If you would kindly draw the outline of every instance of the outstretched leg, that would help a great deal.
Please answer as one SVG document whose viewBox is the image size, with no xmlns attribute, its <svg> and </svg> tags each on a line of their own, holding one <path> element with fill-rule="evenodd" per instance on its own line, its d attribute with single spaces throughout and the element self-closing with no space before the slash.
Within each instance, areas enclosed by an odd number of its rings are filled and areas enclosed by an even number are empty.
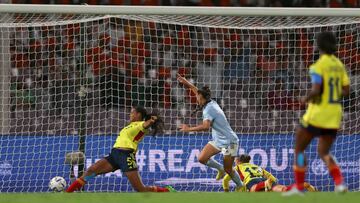
<svg viewBox="0 0 360 203">
<path fill-rule="evenodd" d="M 133 188 L 138 192 L 169 192 L 169 190 L 168 188 L 164 188 L 156 186 L 145 186 L 142 181 L 140 176 L 137 170 L 133 170 L 135 171 L 131 171 L 125 172 L 125 174 L 127 177 Z"/>
<path fill-rule="evenodd" d="M 93 178 L 98 175 L 107 173 L 113 171 L 113 168 L 111 164 L 105 159 L 101 159 L 87 169 L 85 173 L 71 184 L 66 191 L 70 193 L 75 191 L 78 190 L 85 185 L 87 181 Z"/>
</svg>

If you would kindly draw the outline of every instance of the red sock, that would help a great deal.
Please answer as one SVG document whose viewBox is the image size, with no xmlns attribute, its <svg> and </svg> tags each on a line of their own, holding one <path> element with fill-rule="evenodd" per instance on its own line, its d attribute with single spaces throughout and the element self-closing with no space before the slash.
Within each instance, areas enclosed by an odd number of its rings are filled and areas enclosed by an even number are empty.
<svg viewBox="0 0 360 203">
<path fill-rule="evenodd" d="M 294 170 L 295 182 L 297 189 L 301 191 L 304 190 L 305 173 L 306 169 L 307 168 L 303 167 L 294 166 Z"/>
<path fill-rule="evenodd" d="M 329 169 L 329 171 L 330 175 L 332 176 L 335 183 L 335 185 L 339 185 L 343 183 L 343 176 L 342 176 L 340 168 L 336 165 L 335 165 L 333 166 Z"/>
<path fill-rule="evenodd" d="M 168 192 L 170 191 L 166 188 L 158 187 L 159 186 L 154 186 L 155 192 Z"/>
<path fill-rule="evenodd" d="M 290 190 L 294 187 L 296 187 L 296 184 L 291 184 L 293 185 L 286 186 L 285 191 L 289 191 Z"/>
<path fill-rule="evenodd" d="M 76 179 L 67 189 L 66 192 L 70 193 L 75 191 L 78 190 L 84 186 L 86 182 L 81 178 Z"/>
<path fill-rule="evenodd" d="M 264 191 L 265 186 L 265 182 L 261 182 L 255 185 L 255 191 Z"/>
</svg>

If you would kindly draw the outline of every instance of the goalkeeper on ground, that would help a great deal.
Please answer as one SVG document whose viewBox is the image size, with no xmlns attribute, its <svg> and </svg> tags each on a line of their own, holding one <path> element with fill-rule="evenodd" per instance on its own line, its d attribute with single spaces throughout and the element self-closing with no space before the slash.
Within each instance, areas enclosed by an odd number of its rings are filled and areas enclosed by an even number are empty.
<svg viewBox="0 0 360 203">
<path fill-rule="evenodd" d="M 270 173 L 264 169 L 254 164 L 249 163 L 251 158 L 248 154 L 244 154 L 235 158 L 236 165 L 233 169 L 240 175 L 242 182 L 243 180 L 244 185 L 241 191 L 248 191 L 253 192 L 268 191 L 281 192 L 286 191 L 287 186 L 277 184 L 277 179 Z M 229 181 L 232 180 L 230 176 L 226 175 L 223 180 L 223 188 L 225 192 L 229 192 Z M 309 191 L 316 191 L 316 189 L 308 183 L 304 183 L 304 187 Z"/>
</svg>

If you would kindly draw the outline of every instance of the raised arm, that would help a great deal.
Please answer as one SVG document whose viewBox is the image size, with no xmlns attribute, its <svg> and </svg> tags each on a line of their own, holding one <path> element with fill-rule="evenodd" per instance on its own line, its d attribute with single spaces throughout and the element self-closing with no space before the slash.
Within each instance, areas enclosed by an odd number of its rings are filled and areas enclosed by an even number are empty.
<svg viewBox="0 0 360 203">
<path fill-rule="evenodd" d="M 143 123 L 143 127 L 146 129 L 153 125 L 158 119 L 158 117 L 156 116 L 151 116 L 151 118 L 147 120 Z"/>
<path fill-rule="evenodd" d="M 198 94 L 198 88 L 190 82 L 185 78 L 183 77 L 179 74 L 177 74 L 177 80 L 181 83 L 187 88 L 191 89 L 195 94 Z"/>
<path fill-rule="evenodd" d="M 193 127 L 189 127 L 188 125 L 184 124 L 180 126 L 180 131 L 185 132 L 195 132 L 208 131 L 210 129 L 211 125 L 211 121 L 209 120 L 204 120 L 203 123 Z"/>
</svg>

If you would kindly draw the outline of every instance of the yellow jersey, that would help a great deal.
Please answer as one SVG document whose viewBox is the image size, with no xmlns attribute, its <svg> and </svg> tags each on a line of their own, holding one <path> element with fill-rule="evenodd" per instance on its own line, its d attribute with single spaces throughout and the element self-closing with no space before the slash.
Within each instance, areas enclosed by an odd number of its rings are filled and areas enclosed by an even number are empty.
<svg viewBox="0 0 360 203">
<path fill-rule="evenodd" d="M 254 164 L 248 163 L 244 163 L 238 165 L 233 168 L 239 175 L 245 186 L 252 180 L 254 179 L 261 178 L 271 179 L 273 182 L 277 182 L 277 179 L 270 173 L 264 169 Z M 231 179 L 231 178 L 227 173 L 223 180 L 223 188 L 224 190 L 228 190 L 229 188 L 229 182 Z"/>
<path fill-rule="evenodd" d="M 319 128 L 330 129 L 339 129 L 340 127 L 343 112 L 342 111 L 342 106 L 341 102 L 342 98 L 342 87 L 350 84 L 350 81 L 344 65 L 337 57 L 333 55 L 323 54 L 310 68 L 310 74 L 316 76 L 320 79 L 322 86 L 322 92 L 320 96 L 309 103 L 308 107 L 301 121 L 305 128 L 307 124 L 309 124 Z"/>
<path fill-rule="evenodd" d="M 113 146 L 113 148 L 123 148 L 132 149 L 136 151 L 138 147 L 139 142 L 141 142 L 147 132 L 147 130 L 143 127 L 144 121 L 138 121 L 136 122 L 132 122 L 121 130 Z"/>
</svg>

